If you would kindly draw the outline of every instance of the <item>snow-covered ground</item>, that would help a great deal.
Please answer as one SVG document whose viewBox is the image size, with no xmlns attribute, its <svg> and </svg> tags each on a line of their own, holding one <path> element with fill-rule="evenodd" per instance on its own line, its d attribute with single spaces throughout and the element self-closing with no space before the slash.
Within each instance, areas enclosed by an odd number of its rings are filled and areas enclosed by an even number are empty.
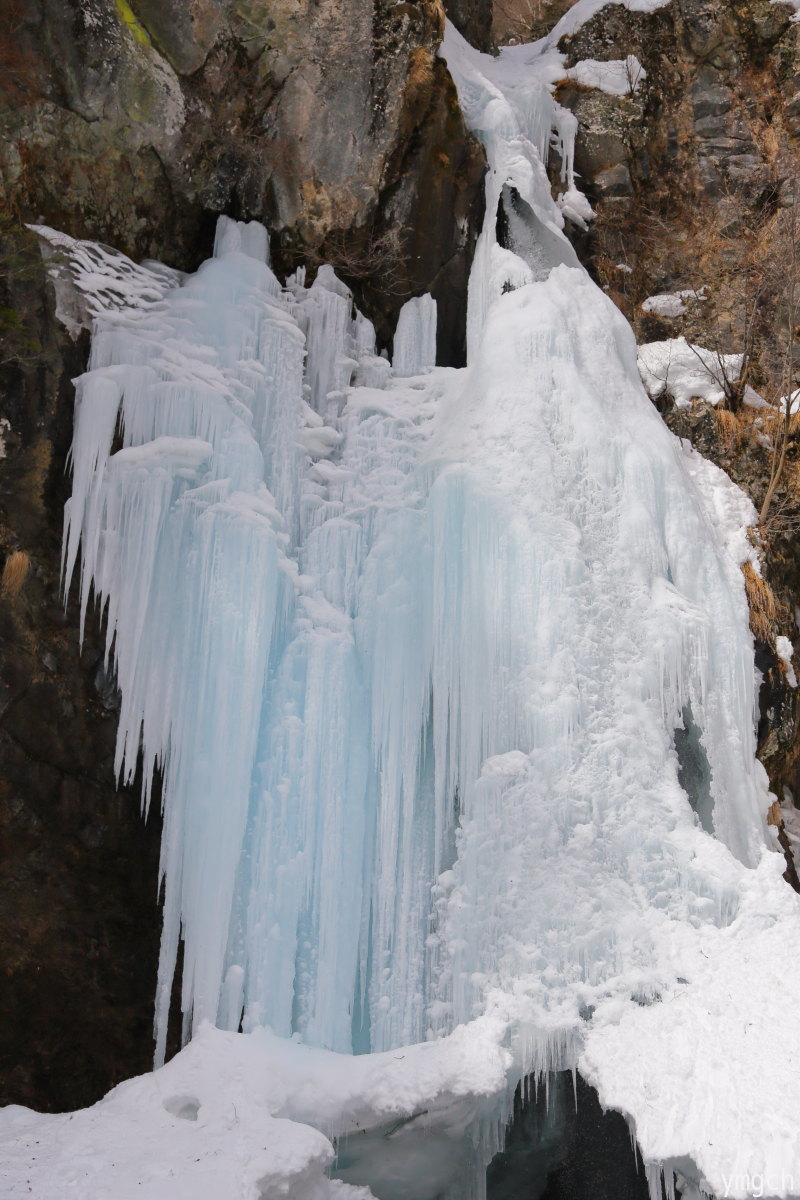
<svg viewBox="0 0 800 1200">
<path fill-rule="evenodd" d="M 644 344 L 639 347 L 638 360 L 642 380 L 650 396 L 655 399 L 666 393 L 672 396 L 677 407 L 690 407 L 692 399 L 702 399 L 716 405 L 725 400 L 725 386 L 736 381 L 740 376 L 743 358 L 742 354 L 722 354 L 690 343 L 682 337 Z"/>
<path fill-rule="evenodd" d="M 50 1117 L 8 1108 L 0 1126 L 9 1196 L 182 1200 L 362 1197 L 464 1200 L 483 1195 L 485 1165 L 499 1146 L 514 1087 L 523 1075 L 577 1067 L 632 1124 L 656 1197 L 661 1178 L 744 1200 L 756 1176 L 799 1181 L 775 1184 L 774 1195 L 800 1194 L 800 1149 L 790 1116 L 800 1104 L 796 1039 L 784 1019 L 800 1005 L 800 901 L 782 882 L 765 774 L 755 758 L 756 681 L 742 572 L 753 508 L 728 478 L 668 433 L 642 387 L 631 328 L 580 266 L 563 232 L 564 208 L 582 201 L 570 171 L 575 123 L 551 98 L 562 60 L 550 43 L 480 56 L 449 28 L 443 49 L 469 123 L 488 150 L 487 214 L 470 281 L 467 370 L 432 368 L 436 305 L 413 301 L 401 315 L 391 368 L 344 285 L 325 267 L 308 288 L 302 271 L 282 287 L 270 270 L 264 229 L 221 220 L 214 257 L 194 276 L 136 306 L 97 312 L 89 371 L 78 383 L 71 501 L 66 514 L 65 571 L 104 601 L 122 695 L 117 766 L 131 779 L 141 742 L 146 773 L 164 767 L 164 930 L 157 999 L 158 1050 L 162 1051 L 179 938 L 184 938 L 182 1006 L 193 1040 L 173 1061 L 81 1113 Z M 565 167 L 560 205 L 552 200 L 544 161 L 554 135 Z M 580 0 L 574 21 L 601 4 Z M 327 1179 L 336 1138 L 338 1180 Z M 496 241 L 500 206 L 508 244 Z"/>
</svg>

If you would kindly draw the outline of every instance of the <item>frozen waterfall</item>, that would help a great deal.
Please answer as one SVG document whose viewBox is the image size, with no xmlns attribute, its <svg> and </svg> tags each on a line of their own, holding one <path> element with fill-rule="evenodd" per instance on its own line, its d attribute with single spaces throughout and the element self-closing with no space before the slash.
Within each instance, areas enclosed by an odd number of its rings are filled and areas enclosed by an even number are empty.
<svg viewBox="0 0 800 1200">
<path fill-rule="evenodd" d="M 376 353 L 375 333 L 330 267 L 280 283 L 270 268 L 264 228 L 220 219 L 214 256 L 181 285 L 140 306 L 97 316 L 88 371 L 77 382 L 72 495 L 65 517 L 65 581 L 79 574 L 82 613 L 93 599 L 103 608 L 122 698 L 116 763 L 123 779 L 163 772 L 163 933 L 156 1008 L 157 1060 L 163 1059 L 175 963 L 183 941 L 181 1001 L 189 1047 L 159 1072 L 122 1086 L 67 1128 L 14 1115 L 14 1161 L 46 1192 L 51 1166 L 25 1158 L 35 1137 L 123 1137 L 136 1110 L 150 1158 L 171 1164 L 186 1190 L 159 1191 L 149 1175 L 148 1197 L 367 1197 L 478 1197 L 519 1079 L 577 1067 L 631 1121 L 656 1199 L 662 1176 L 716 1195 L 745 1196 L 744 1177 L 778 1168 L 800 1183 L 800 1155 L 789 1119 L 800 1088 L 769 1032 L 800 1001 L 800 914 L 765 820 L 770 796 L 755 751 L 756 678 L 741 569 L 753 510 L 727 478 L 670 435 L 642 390 L 631 328 L 579 264 L 563 231 L 564 215 L 591 215 L 571 173 L 574 119 L 552 100 L 561 57 L 548 43 L 480 56 L 449 27 L 443 50 L 468 122 L 488 150 L 487 213 L 469 288 L 469 367 L 460 371 L 435 367 L 436 306 L 428 296 L 409 301 L 399 316 L 393 365 Z M 108 1164 L 95 1165 L 85 1197 L 142 1195 Z M 371 1130 L 339 1160 L 339 1180 L 324 1179 L 330 1137 Z M 561 152 L 564 191 L 554 202 L 545 164 L 553 141 Z M 195 1130 L 164 1105 L 166 1094 L 193 1097 Z M 737 1100 L 744 1076 L 758 1100 L 743 1116 Z M 207 1192 L 197 1164 L 216 1152 L 215 1174 Z M 241 1123 L 233 1149 L 230 1104 Z M 191 1134 L 206 1144 L 194 1163 Z"/>
</svg>

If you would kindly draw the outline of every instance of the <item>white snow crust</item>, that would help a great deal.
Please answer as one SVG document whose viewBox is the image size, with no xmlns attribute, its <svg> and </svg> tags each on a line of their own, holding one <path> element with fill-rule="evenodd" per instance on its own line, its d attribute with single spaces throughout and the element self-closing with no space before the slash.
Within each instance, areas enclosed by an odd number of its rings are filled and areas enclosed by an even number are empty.
<svg viewBox="0 0 800 1200">
<path fill-rule="evenodd" d="M 229 1033 L 202 1023 L 189 1045 L 161 1069 L 119 1085 L 94 1107 L 69 1115 L 38 1114 L 14 1105 L 0 1110 L 4 1200 L 31 1197 L 131 1200 L 278 1200 L 371 1200 L 371 1190 L 324 1176 L 336 1153 L 329 1138 L 354 1139 L 357 1145 L 374 1137 L 406 1167 L 383 1168 L 413 1185 L 415 1171 L 435 1187 L 437 1174 L 463 1152 L 464 1130 L 493 1112 L 511 1055 L 502 1046 L 503 1024 L 485 1017 L 455 1031 L 449 1038 L 391 1053 L 351 1057 L 311 1048 L 259 1028 L 248 1034 Z M 412 1158 L 421 1135 L 424 1158 Z M 413 1195 L 433 1195 L 422 1182 Z"/>
<path fill-rule="evenodd" d="M 567 70 L 566 77 L 585 87 L 599 89 L 610 95 L 622 98 L 636 92 L 643 84 L 646 78 L 646 71 L 635 55 L 629 55 L 623 60 L 582 60 Z"/>
<path fill-rule="evenodd" d="M 739 354 L 722 354 L 691 344 L 682 336 L 677 338 L 640 345 L 638 351 L 638 364 L 642 380 L 650 396 L 655 399 L 667 392 L 672 396 L 677 407 L 690 407 L 692 399 L 702 399 L 716 405 L 725 399 L 724 380 L 735 381 L 740 376 L 743 357 Z"/>
<path fill-rule="evenodd" d="M 685 314 L 687 310 L 687 301 L 704 302 L 707 298 L 702 287 L 700 290 L 686 289 L 673 293 L 662 293 L 646 298 L 641 307 L 644 311 L 668 318 L 674 318 Z"/>
<path fill-rule="evenodd" d="M 182 1011 L 191 1041 L 174 1060 L 81 1113 L 53 1116 L 7 1108 L 0 1129 L 11 1195 L 51 1200 L 68 1186 L 84 1200 L 326 1199 L 479 1198 L 520 1078 L 576 1067 L 630 1120 L 656 1200 L 662 1180 L 744 1200 L 756 1175 L 800 1180 L 798 1043 L 784 1019 L 800 1006 L 800 901 L 782 881 L 765 774 L 755 758 L 756 677 L 740 563 L 754 556 L 745 533 L 754 509 L 727 477 L 669 434 L 642 388 L 632 330 L 575 259 L 544 166 L 551 140 L 559 146 L 569 195 L 574 121 L 551 98 L 562 64 L 549 44 L 481 56 L 449 26 L 443 49 L 469 123 L 488 150 L 487 212 L 470 283 L 467 370 L 434 367 L 435 311 L 427 298 L 404 309 L 392 367 L 376 350 L 374 331 L 330 268 L 280 284 L 269 268 L 264 230 L 222 221 L 213 258 L 192 277 L 137 306 L 97 311 L 89 370 L 77 383 L 72 495 L 65 517 L 65 580 L 78 575 L 83 612 L 93 598 L 104 607 L 122 697 L 116 766 L 131 781 L 141 745 L 145 776 L 164 770 L 164 924 L 157 1001 L 158 1054 L 163 1055 L 175 960 L 183 939 Z M 498 208 L 510 243 L 497 244 Z"/>
<path fill-rule="evenodd" d="M 789 638 L 785 636 L 778 636 L 776 639 L 776 651 L 784 666 L 789 684 L 793 689 L 798 686 L 792 660 L 793 656 L 793 649 L 792 644 Z"/>
</svg>

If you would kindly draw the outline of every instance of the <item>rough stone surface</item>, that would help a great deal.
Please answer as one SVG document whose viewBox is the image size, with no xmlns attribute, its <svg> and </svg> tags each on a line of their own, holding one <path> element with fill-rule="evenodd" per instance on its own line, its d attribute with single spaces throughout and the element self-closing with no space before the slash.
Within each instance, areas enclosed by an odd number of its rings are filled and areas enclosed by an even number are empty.
<svg viewBox="0 0 800 1200">
<path fill-rule="evenodd" d="M 359 0 L 130 0 L 10 0 L 0 20 L 0 203 L 24 220 L 40 220 L 75 236 L 106 241 L 134 258 L 162 258 L 181 268 L 193 268 L 209 252 L 216 213 L 266 220 L 274 231 L 274 253 L 279 271 L 305 259 L 330 259 L 350 281 L 385 278 L 388 256 L 399 286 L 383 299 L 390 318 L 412 287 L 426 288 L 452 259 L 471 254 L 473 208 L 480 204 L 483 155 L 466 132 L 449 75 L 434 57 L 443 31 L 444 12 L 438 0 L 399 3 Z M 421 248 L 420 265 L 409 273 L 404 266 L 412 243 Z M 436 187 L 426 190 L 431 174 L 419 165 L 436 160 Z M 466 213 L 466 233 L 452 222 L 453 211 Z M 392 242 L 382 239 L 391 202 Z M 464 4 L 472 22 L 478 21 L 478 6 Z"/>
<path fill-rule="evenodd" d="M 524 1100 L 518 1091 L 504 1150 L 492 1161 L 487 1174 L 487 1200 L 585 1200 L 650 1200 L 644 1169 L 631 1143 L 628 1127 L 620 1113 L 603 1112 L 596 1094 L 579 1075 L 562 1072 L 551 1078 L 547 1089 L 532 1089 Z"/>
<path fill-rule="evenodd" d="M 15 1102 L 56 1110 L 88 1104 L 129 1074 L 148 1069 L 151 1057 L 151 1011 L 160 932 L 156 898 L 159 828 L 157 813 L 145 825 L 134 791 L 116 791 L 113 770 L 117 691 L 103 669 L 103 645 L 96 620 L 90 620 L 82 654 L 77 646 L 75 604 L 64 610 L 59 590 L 61 512 L 67 492 L 63 461 L 71 438 L 72 374 L 82 369 L 87 345 L 70 343 L 56 321 L 35 238 L 6 222 L 0 229 L 0 376 L 3 447 L 0 462 L 0 964 L 0 1104 Z"/>
</svg>

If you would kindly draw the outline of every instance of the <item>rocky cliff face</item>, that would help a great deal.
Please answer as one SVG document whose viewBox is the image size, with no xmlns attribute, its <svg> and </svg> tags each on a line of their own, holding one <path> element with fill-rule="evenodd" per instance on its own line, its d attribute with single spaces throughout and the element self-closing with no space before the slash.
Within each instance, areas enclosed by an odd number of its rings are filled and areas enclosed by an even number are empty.
<svg viewBox="0 0 800 1200">
<path fill-rule="evenodd" d="M 36 241 L 22 223 L 37 221 L 118 247 L 135 258 L 151 257 L 188 270 L 210 254 L 217 213 L 265 220 L 274 232 L 272 254 L 278 273 L 329 260 L 352 287 L 388 344 L 400 304 L 412 293 L 431 290 L 440 303 L 439 360 L 458 363 L 464 355 L 463 294 L 482 206 L 483 154 L 465 129 L 451 79 L 436 54 L 445 15 L 437 0 L 409 3 L 291 0 L 10 0 L 0 15 L 0 715 L 0 988 L 0 1100 L 54 1110 L 90 1104 L 116 1082 L 150 1067 L 152 1005 L 160 924 L 157 902 L 158 816 L 142 823 L 136 793 L 115 790 L 113 759 L 117 701 L 113 680 L 104 672 L 101 622 L 92 615 L 81 651 L 73 603 L 64 608 L 59 589 L 60 540 L 73 402 L 71 379 L 85 368 L 88 336 L 73 341 L 58 321 Z"/>
<path fill-rule="evenodd" d="M 74 344 L 57 321 L 36 238 L 6 222 L 0 230 L 0 573 L 0 963 L 0 1104 L 14 1102 L 58 1109 L 89 1103 L 130 1071 L 149 1068 L 152 984 L 158 953 L 157 869 L 159 829 L 155 815 L 145 826 L 134 790 L 116 791 L 113 768 L 117 699 L 114 684 L 103 668 L 103 642 L 95 619 L 79 651 L 75 605 L 64 606 L 59 588 L 60 516 L 69 487 L 64 467 L 71 436 L 73 393 L 70 377 L 82 371 L 88 346 L 86 335 Z"/>
<path fill-rule="evenodd" d="M 265 220 L 274 231 L 274 254 L 279 270 L 303 261 L 330 261 L 357 287 L 393 277 L 377 316 L 388 338 L 393 315 L 410 292 L 432 288 L 443 306 L 442 353 L 458 360 L 464 340 L 449 306 L 449 282 L 468 262 L 481 190 L 482 154 L 463 126 L 452 82 L 436 56 L 445 14 L 438 0 L 406 4 L 344 0 L 323 4 L 277 0 L 84 0 L 11 0 L 0 20 L 3 46 L 0 91 L 0 195 L 6 207 L 26 220 L 39 219 L 71 234 L 109 242 L 134 258 L 158 257 L 184 269 L 208 255 L 216 213 Z"/>
</svg>

